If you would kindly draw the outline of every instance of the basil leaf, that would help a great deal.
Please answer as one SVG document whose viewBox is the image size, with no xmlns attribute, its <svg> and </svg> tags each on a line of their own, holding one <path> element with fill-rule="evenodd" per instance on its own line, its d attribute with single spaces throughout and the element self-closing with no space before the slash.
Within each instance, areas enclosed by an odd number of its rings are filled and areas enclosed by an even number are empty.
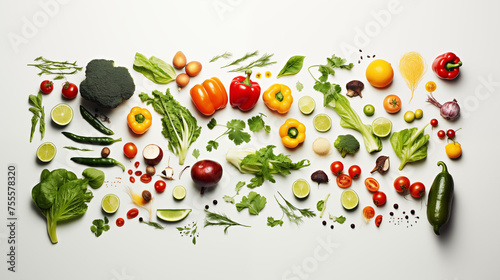
<svg viewBox="0 0 500 280">
<path fill-rule="evenodd" d="M 282 77 L 280 76 L 294 75 L 300 72 L 303 66 L 303 62 L 305 58 L 305 56 L 292 56 L 287 62 L 283 68 L 279 73 L 276 78 Z"/>
<path fill-rule="evenodd" d="M 323 200 L 321 200 L 317 202 L 317 209 L 318 211 L 322 211 L 323 210 L 325 205 L 325 201 Z"/>
</svg>

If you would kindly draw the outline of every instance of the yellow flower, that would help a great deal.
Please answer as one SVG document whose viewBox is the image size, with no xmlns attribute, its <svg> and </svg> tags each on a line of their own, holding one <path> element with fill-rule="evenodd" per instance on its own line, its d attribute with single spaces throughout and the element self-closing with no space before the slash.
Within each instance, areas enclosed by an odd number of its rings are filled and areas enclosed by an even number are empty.
<svg viewBox="0 0 500 280">
<path fill-rule="evenodd" d="M 261 78 L 261 74 L 259 71 L 256 75 L 256 78 L 259 79 Z"/>
<path fill-rule="evenodd" d="M 265 76 L 266 78 L 270 78 L 272 75 L 270 71 L 266 71 L 268 72 L 265 72 Z"/>
</svg>

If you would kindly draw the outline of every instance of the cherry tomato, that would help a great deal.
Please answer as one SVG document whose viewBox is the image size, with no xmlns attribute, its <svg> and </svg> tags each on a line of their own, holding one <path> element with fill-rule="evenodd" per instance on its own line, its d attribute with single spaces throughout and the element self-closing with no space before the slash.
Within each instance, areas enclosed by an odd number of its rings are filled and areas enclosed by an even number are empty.
<svg viewBox="0 0 500 280">
<path fill-rule="evenodd" d="M 453 139 L 455 136 L 455 131 L 452 129 L 448 129 L 450 130 L 447 130 L 446 135 L 449 137 L 447 138 Z"/>
<path fill-rule="evenodd" d="M 425 187 L 423 183 L 419 182 L 414 182 L 416 183 L 411 184 L 410 188 L 409 188 L 411 196 L 415 198 L 421 198 L 425 193 Z"/>
<path fill-rule="evenodd" d="M 142 175 L 142 171 L 138 170 L 137 171 L 136 170 L 134 174 L 137 176 L 141 176 Z"/>
<path fill-rule="evenodd" d="M 63 83 L 62 94 L 65 98 L 69 99 L 73 99 L 77 96 L 78 92 L 78 88 L 75 84 L 68 82 Z"/>
<path fill-rule="evenodd" d="M 148 183 L 152 181 L 152 176 L 151 176 L 148 174 L 143 174 L 140 178 L 141 182 L 146 183 Z"/>
<path fill-rule="evenodd" d="M 348 170 L 348 172 L 349 176 L 353 179 L 358 179 L 360 177 L 361 173 L 361 168 L 357 165 L 352 165 Z"/>
<path fill-rule="evenodd" d="M 389 113 L 396 113 L 400 111 L 401 107 L 401 100 L 398 96 L 394 95 L 389 95 L 387 96 L 386 96 L 383 102 L 384 109 Z"/>
<path fill-rule="evenodd" d="M 369 220 L 375 216 L 375 212 L 374 208 L 370 206 L 366 206 L 363 210 L 362 213 L 365 219 Z"/>
<path fill-rule="evenodd" d="M 132 219 L 138 216 L 139 212 L 140 211 L 136 208 L 134 208 L 130 209 L 127 213 L 127 217 L 128 219 Z"/>
<path fill-rule="evenodd" d="M 432 127 L 437 127 L 438 124 L 438 120 L 436 119 L 432 119 L 430 122 L 430 123 Z"/>
<path fill-rule="evenodd" d="M 135 178 L 131 176 L 130 177 L 129 179 L 131 183 L 135 183 Z"/>
<path fill-rule="evenodd" d="M 352 184 L 352 178 L 345 174 L 339 174 L 336 180 L 337 181 L 337 185 L 341 188 L 347 188 L 351 186 Z"/>
<path fill-rule="evenodd" d="M 371 177 L 369 177 L 365 179 L 365 185 L 367 189 L 371 192 L 374 192 L 378 191 L 379 188 L 379 184 L 377 180 Z"/>
<path fill-rule="evenodd" d="M 155 182 L 154 187 L 157 192 L 160 193 L 164 192 L 164 191 L 166 187 L 166 183 L 162 180 L 159 180 Z"/>
<path fill-rule="evenodd" d="M 343 165 L 340 161 L 335 161 L 331 164 L 330 168 L 332 173 L 336 176 L 337 176 L 343 173 L 344 166 Z"/>
<path fill-rule="evenodd" d="M 374 193 L 373 197 L 373 201 L 376 206 L 382 206 L 386 203 L 387 199 L 387 198 L 384 192 L 378 191 Z"/>
<path fill-rule="evenodd" d="M 445 138 L 446 134 L 444 130 L 439 130 L 437 134 L 438 138 L 443 139 Z"/>
<path fill-rule="evenodd" d="M 126 157 L 128 158 L 132 158 L 136 156 L 138 150 L 135 144 L 131 142 L 127 142 L 123 147 L 123 150 Z"/>
<path fill-rule="evenodd" d="M 116 225 L 119 227 L 122 227 L 123 226 L 125 222 L 123 218 L 118 218 L 116 221 Z"/>
<path fill-rule="evenodd" d="M 378 228 L 381 224 L 383 216 L 382 215 L 378 215 L 375 219 L 375 224 Z"/>
<path fill-rule="evenodd" d="M 137 160 L 134 164 L 135 168 L 138 168 L 140 164 L 139 160 L 138 162 Z"/>
<path fill-rule="evenodd" d="M 406 193 L 408 190 L 410 186 L 410 181 L 407 177 L 403 176 L 399 176 L 401 177 L 396 178 L 394 182 L 394 186 L 397 192 L 400 193 Z"/>
<path fill-rule="evenodd" d="M 40 91 L 43 93 L 48 94 L 52 92 L 53 90 L 53 82 L 48 80 L 43 80 L 40 86 Z"/>
<path fill-rule="evenodd" d="M 128 171 L 129 176 L 130 175 L 134 174 L 133 173 L 133 172 L 130 168 Z"/>
</svg>

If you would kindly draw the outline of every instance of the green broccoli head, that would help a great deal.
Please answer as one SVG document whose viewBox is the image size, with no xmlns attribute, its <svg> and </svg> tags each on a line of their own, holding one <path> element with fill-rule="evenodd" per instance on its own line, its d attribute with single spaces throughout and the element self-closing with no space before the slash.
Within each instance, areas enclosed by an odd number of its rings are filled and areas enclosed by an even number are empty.
<svg viewBox="0 0 500 280">
<path fill-rule="evenodd" d="M 123 67 L 114 67 L 114 63 L 112 60 L 98 59 L 94 59 L 87 64 L 85 73 L 86 75 L 86 79 L 80 83 L 80 92 L 82 97 L 87 100 L 94 102 L 104 108 L 115 108 L 122 103 L 124 99 L 129 99 L 134 94 L 135 88 L 134 82 L 127 68 Z"/>
<path fill-rule="evenodd" d="M 354 154 L 359 150 L 360 146 L 359 142 L 358 141 L 353 135 L 348 134 L 346 135 L 339 135 L 335 141 L 334 143 L 334 147 L 340 152 L 342 157 L 344 158 L 347 154 Z"/>
</svg>

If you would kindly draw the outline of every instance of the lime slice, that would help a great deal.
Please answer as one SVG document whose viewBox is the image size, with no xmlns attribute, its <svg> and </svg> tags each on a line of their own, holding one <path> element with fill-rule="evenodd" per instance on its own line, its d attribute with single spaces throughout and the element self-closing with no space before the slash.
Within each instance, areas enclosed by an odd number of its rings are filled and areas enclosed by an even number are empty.
<svg viewBox="0 0 500 280">
<path fill-rule="evenodd" d="M 37 149 L 36 154 L 38 159 L 43 162 L 49 162 L 55 157 L 56 153 L 56 147 L 53 143 L 49 142 L 45 142 L 40 145 Z"/>
<path fill-rule="evenodd" d="M 186 194 L 186 190 L 183 186 L 179 185 L 175 187 L 174 188 L 172 192 L 173 197 L 177 200 L 181 200 L 185 198 Z"/>
<path fill-rule="evenodd" d="M 312 113 L 314 111 L 315 107 L 315 102 L 313 98 L 309 96 L 304 96 L 300 98 L 298 103 L 299 109 L 304 115 L 308 115 Z"/>
<path fill-rule="evenodd" d="M 389 119 L 382 117 L 378 117 L 380 118 L 375 119 L 372 124 L 374 134 L 379 137 L 386 137 L 391 133 L 392 129 L 392 123 Z"/>
<path fill-rule="evenodd" d="M 52 108 L 51 113 L 51 117 L 54 122 L 55 123 L 59 125 L 64 126 L 68 124 L 72 121 L 73 116 L 73 112 L 72 108 L 68 105 L 64 103 L 61 103 Z"/>
<path fill-rule="evenodd" d="M 296 197 L 300 199 L 305 198 L 309 195 L 310 191 L 310 187 L 308 182 L 306 180 L 302 179 L 299 179 L 294 182 L 292 187 L 293 193 Z"/>
<path fill-rule="evenodd" d="M 356 208 L 358 205 L 359 199 L 357 194 L 354 190 L 348 189 L 346 191 L 345 189 L 341 195 L 341 203 L 343 207 L 347 210 L 350 210 Z"/>
<path fill-rule="evenodd" d="M 174 222 L 179 221 L 183 219 L 188 216 L 188 214 L 193 210 L 191 209 L 158 209 L 156 213 L 157 213 L 157 217 L 162 220 L 169 222 Z"/>
<path fill-rule="evenodd" d="M 313 124 L 316 130 L 320 132 L 326 132 L 330 130 L 331 126 L 331 119 L 328 115 L 324 114 L 319 114 L 315 116 L 313 120 Z"/>
<path fill-rule="evenodd" d="M 108 194 L 104 196 L 101 202 L 101 204 L 103 211 L 109 214 L 111 214 L 115 213 L 118 209 L 120 205 L 120 201 L 118 196 L 114 194 Z"/>
</svg>

